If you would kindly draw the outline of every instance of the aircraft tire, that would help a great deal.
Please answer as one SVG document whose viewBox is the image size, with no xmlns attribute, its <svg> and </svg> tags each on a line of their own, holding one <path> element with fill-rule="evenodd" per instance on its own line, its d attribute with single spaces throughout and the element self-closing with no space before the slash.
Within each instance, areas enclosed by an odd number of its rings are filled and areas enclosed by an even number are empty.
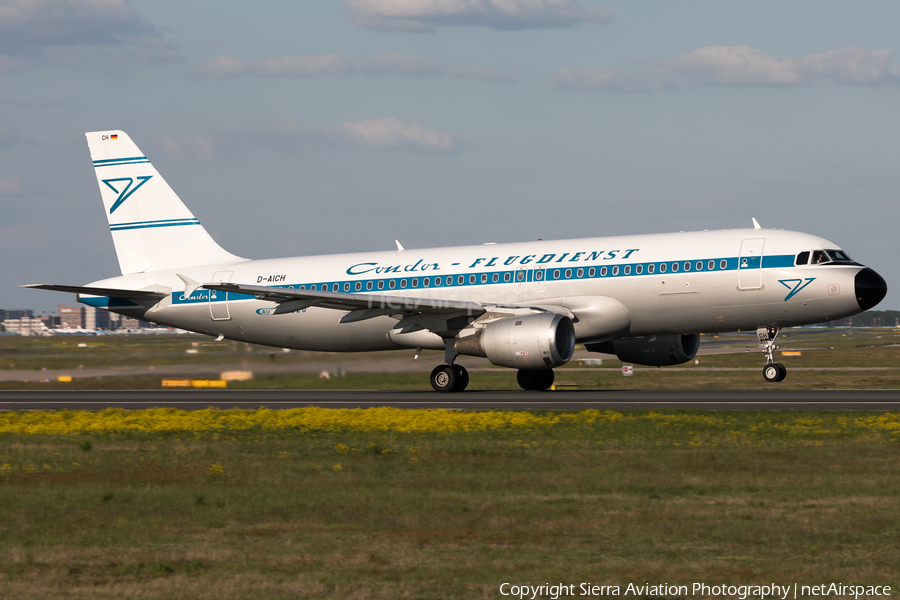
<svg viewBox="0 0 900 600">
<path fill-rule="evenodd" d="M 555 378 L 554 373 L 552 369 L 544 369 L 530 370 L 520 369 L 517 373 L 517 382 L 524 390 L 546 390 L 552 385 Z"/>
<path fill-rule="evenodd" d="M 439 365 L 432 370 L 430 380 L 432 386 L 435 391 L 442 393 L 448 393 L 456 391 L 458 383 L 459 377 L 454 366 L 448 365 Z"/>
<path fill-rule="evenodd" d="M 777 366 L 779 370 L 779 374 L 778 377 L 776 381 L 780 382 L 784 380 L 786 378 L 787 370 L 785 366 L 779 363 L 776 363 L 776 368 Z"/>
<path fill-rule="evenodd" d="M 461 365 L 453 365 L 453 369 L 456 371 L 457 379 L 456 385 L 453 391 L 456 392 L 461 392 L 465 390 L 469 382 L 469 375 L 466 369 Z"/>
<path fill-rule="evenodd" d="M 766 381 L 771 383 L 774 382 L 781 382 L 786 376 L 786 369 L 781 363 L 774 363 L 772 364 L 767 364 L 763 370 L 763 376 Z"/>
</svg>

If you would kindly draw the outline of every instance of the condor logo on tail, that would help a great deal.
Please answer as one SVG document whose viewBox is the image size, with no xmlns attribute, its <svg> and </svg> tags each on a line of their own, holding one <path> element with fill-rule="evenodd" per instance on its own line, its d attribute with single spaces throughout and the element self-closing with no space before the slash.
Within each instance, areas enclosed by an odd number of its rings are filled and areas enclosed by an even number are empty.
<svg viewBox="0 0 900 600">
<path fill-rule="evenodd" d="M 110 215 L 129 197 L 153 176 L 138 176 L 139 183 L 133 187 L 135 179 L 130 177 L 102 180 L 102 182 L 119 195 L 110 209 Z M 118 184 L 126 182 L 124 188 L 120 190 L 112 184 Z"/>
</svg>

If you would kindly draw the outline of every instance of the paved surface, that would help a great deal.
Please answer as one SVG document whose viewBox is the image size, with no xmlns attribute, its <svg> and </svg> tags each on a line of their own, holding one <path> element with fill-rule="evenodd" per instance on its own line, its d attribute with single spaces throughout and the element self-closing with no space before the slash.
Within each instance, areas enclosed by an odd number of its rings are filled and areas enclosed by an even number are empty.
<svg viewBox="0 0 900 600">
<path fill-rule="evenodd" d="M 211 407 L 224 408 L 257 408 L 262 406 L 274 409 L 313 406 L 340 408 L 365 408 L 383 406 L 407 408 L 446 408 L 471 410 L 494 409 L 566 409 L 683 408 L 728 409 L 770 409 L 900 410 L 900 390 L 820 390 L 658 391 L 558 391 L 554 392 L 498 391 L 466 392 L 459 394 L 439 394 L 435 392 L 353 391 L 271 390 L 141 390 L 137 391 L 0 391 L 0 410 L 37 410 L 127 408 L 171 407 L 191 410 Z"/>
</svg>

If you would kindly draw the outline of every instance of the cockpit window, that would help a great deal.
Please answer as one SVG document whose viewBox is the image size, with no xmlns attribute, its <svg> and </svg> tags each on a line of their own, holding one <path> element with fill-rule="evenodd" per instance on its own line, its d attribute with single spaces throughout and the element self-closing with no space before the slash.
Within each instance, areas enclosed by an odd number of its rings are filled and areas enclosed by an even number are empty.
<svg viewBox="0 0 900 600">
<path fill-rule="evenodd" d="M 798 254 L 795 261 L 795 265 L 804 265 L 808 264 L 809 260 L 810 253 L 809 251 L 805 251 Z"/>
<path fill-rule="evenodd" d="M 826 250 L 826 252 L 831 259 L 835 262 L 853 262 L 851 258 L 844 253 L 843 251 L 839 250 Z"/>
<path fill-rule="evenodd" d="M 811 264 L 821 264 L 830 262 L 830 259 L 824 250 L 817 250 L 812 252 L 812 257 Z"/>
</svg>

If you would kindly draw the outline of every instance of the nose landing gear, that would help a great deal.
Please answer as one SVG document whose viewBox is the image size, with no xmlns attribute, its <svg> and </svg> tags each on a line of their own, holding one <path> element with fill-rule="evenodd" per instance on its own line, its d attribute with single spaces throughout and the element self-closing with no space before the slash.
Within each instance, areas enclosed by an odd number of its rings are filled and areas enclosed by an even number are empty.
<svg viewBox="0 0 900 600">
<path fill-rule="evenodd" d="M 774 352 L 780 348 L 774 344 L 775 339 L 780 331 L 779 327 L 758 327 L 757 332 L 761 350 L 766 356 L 767 363 L 763 370 L 763 377 L 768 382 L 779 382 L 785 379 L 787 371 L 785 366 L 774 361 Z"/>
</svg>

